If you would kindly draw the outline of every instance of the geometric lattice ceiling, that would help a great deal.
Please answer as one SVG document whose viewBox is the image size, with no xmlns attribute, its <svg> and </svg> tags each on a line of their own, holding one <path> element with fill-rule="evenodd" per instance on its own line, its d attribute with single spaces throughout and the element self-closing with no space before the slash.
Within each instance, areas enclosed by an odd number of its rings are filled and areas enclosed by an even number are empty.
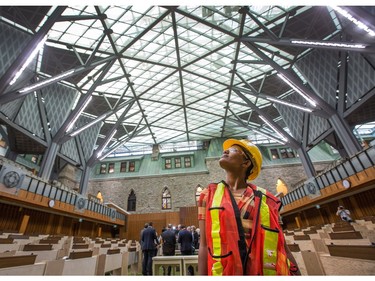
<svg viewBox="0 0 375 281">
<path fill-rule="evenodd" d="M 42 80 L 75 70 L 73 74 L 66 75 L 60 82 L 78 89 L 84 95 L 88 92 L 93 98 L 82 114 L 93 119 L 106 114 L 97 145 L 116 129 L 112 143 L 124 143 L 117 149 L 122 150 L 132 147 L 148 145 L 206 140 L 217 137 L 231 137 L 248 135 L 255 140 L 264 140 L 276 135 L 260 116 L 265 116 L 286 132 L 290 133 L 271 98 L 286 100 L 297 93 L 277 75 L 275 65 L 286 70 L 293 68 L 294 62 L 312 50 L 310 46 L 292 44 L 291 39 L 313 40 L 317 42 L 327 41 L 340 33 L 347 23 L 332 8 L 323 6 L 148 6 L 144 5 L 78 6 L 66 6 L 60 16 L 54 20 L 47 34 L 47 40 L 38 59 L 36 75 Z M 57 7 L 41 7 L 5 6 L 1 8 L 1 20 L 32 34 L 36 34 L 53 13 Z M 373 39 L 363 31 L 356 31 L 361 43 L 374 44 Z M 304 102 L 299 106 L 311 109 L 308 103 Z"/>
</svg>

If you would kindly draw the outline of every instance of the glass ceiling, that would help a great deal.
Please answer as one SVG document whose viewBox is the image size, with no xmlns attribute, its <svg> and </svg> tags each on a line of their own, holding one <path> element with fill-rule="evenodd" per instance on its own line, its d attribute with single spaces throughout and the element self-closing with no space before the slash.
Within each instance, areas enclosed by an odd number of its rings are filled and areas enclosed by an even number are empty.
<svg viewBox="0 0 375 281">
<path fill-rule="evenodd" d="M 108 60 L 88 69 L 83 78 L 75 83 L 67 79 L 61 82 L 79 90 L 81 97 L 90 92 L 95 101 L 80 114 L 93 120 L 106 113 L 99 136 L 103 142 L 119 121 L 116 133 L 105 152 L 115 148 L 116 153 L 135 151 L 151 151 L 154 144 L 168 147 L 180 142 L 182 147 L 195 147 L 203 141 L 218 137 L 247 136 L 257 143 L 273 142 L 277 135 L 271 127 L 260 120 L 252 105 L 261 110 L 288 134 L 291 134 L 279 114 L 273 108 L 273 102 L 258 94 L 263 94 L 282 99 L 296 93 L 279 78 L 274 78 L 268 86 L 270 90 L 263 90 L 271 76 L 276 74 L 275 68 L 245 43 L 239 41 L 239 37 L 246 36 L 261 39 L 274 35 L 281 36 L 285 30 L 287 22 L 294 19 L 294 24 L 288 34 L 308 36 L 307 32 L 311 23 L 297 18 L 310 10 L 311 6 L 247 6 L 248 10 L 238 6 L 149 6 L 142 5 L 124 6 L 88 6 L 68 6 L 62 15 L 66 19 L 55 22 L 49 32 L 45 46 L 65 51 L 69 50 L 80 64 L 72 65 L 71 69 L 91 65 L 92 61 Z M 257 47 L 277 65 L 283 68 L 291 67 L 293 63 L 307 48 L 295 52 L 295 47 L 272 45 L 266 40 L 259 40 Z M 320 13 L 326 13 L 335 24 L 335 29 L 325 31 L 320 40 L 336 33 L 341 27 L 330 8 L 322 6 Z M 39 77 L 54 77 L 57 73 L 42 72 L 43 55 L 39 55 Z M 247 94 L 245 99 L 235 91 L 239 88 L 251 90 L 256 94 Z M 53 7 L 37 29 L 41 28 L 53 11 Z M 303 77 L 297 73 L 304 83 Z"/>
<path fill-rule="evenodd" d="M 92 6 L 78 7 L 67 7 L 63 16 L 92 16 L 98 14 L 98 10 L 108 18 L 103 21 L 97 20 L 86 20 L 71 22 L 57 22 L 50 31 L 48 37 L 49 41 L 58 42 L 55 47 L 66 48 L 66 44 L 74 45 L 77 53 L 89 55 L 99 45 L 96 56 L 106 57 L 117 52 L 123 54 L 122 58 L 114 63 L 104 80 L 123 77 L 111 83 L 106 83 L 95 88 L 94 96 L 104 95 L 109 98 L 137 99 L 137 105 L 130 109 L 123 124 L 130 125 L 139 123 L 144 124 L 139 112 L 143 110 L 149 124 L 153 124 L 152 134 L 157 135 L 158 142 L 180 142 L 186 140 L 187 130 L 191 139 L 209 138 L 218 133 L 218 129 L 223 123 L 223 109 L 229 97 L 233 103 L 230 109 L 240 114 L 249 112 L 249 107 L 237 96 L 228 94 L 228 85 L 242 83 L 229 74 L 233 69 L 232 61 L 236 59 L 259 60 L 250 50 L 244 48 L 237 53 L 238 44 L 234 44 L 234 36 L 240 32 L 257 35 L 261 32 L 258 25 L 250 18 L 246 18 L 245 27 L 241 32 L 241 15 L 237 12 L 240 7 L 179 7 L 181 13 L 175 13 L 174 17 L 164 8 L 155 6 L 148 9 L 135 6 L 110 6 L 96 8 Z M 267 6 L 251 6 L 250 8 L 262 23 L 286 13 L 291 7 Z M 273 69 L 267 64 L 253 66 L 243 64 L 237 66 L 236 70 L 243 78 L 257 77 Z M 88 91 L 95 81 L 82 80 L 78 85 L 83 92 Z M 153 143 L 148 134 L 133 138 L 135 143 Z M 251 101 L 258 106 L 270 105 L 270 101 L 250 97 Z M 115 122 L 125 109 L 123 109 L 107 118 L 106 122 Z M 231 128 L 231 134 L 248 134 L 244 128 Z M 103 26 L 112 30 L 111 36 L 103 38 Z M 88 75 L 94 77 L 102 65 L 93 69 Z M 275 58 L 278 64 L 283 65 L 288 62 L 280 58 Z M 293 55 L 284 54 L 292 61 Z M 218 29 L 212 28 L 208 23 L 215 25 Z M 123 76 L 131 74 L 131 80 Z M 130 81 L 133 87 L 127 87 Z M 179 68 L 183 69 L 184 73 L 179 72 Z M 179 40 L 175 40 L 176 32 Z M 199 22 L 204 19 L 205 23 Z M 152 29 L 148 28 L 152 24 Z"/>
</svg>

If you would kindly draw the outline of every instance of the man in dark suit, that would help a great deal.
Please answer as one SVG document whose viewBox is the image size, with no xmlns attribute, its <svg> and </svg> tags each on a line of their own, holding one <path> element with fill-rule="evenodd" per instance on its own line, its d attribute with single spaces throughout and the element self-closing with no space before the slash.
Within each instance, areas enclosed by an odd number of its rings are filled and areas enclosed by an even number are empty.
<svg viewBox="0 0 375 281">
<path fill-rule="evenodd" d="M 173 229 L 172 228 L 172 224 L 168 224 L 167 229 L 163 232 L 162 232 L 161 236 L 162 250 L 163 256 L 173 256 L 175 255 L 176 241 L 175 233 Z M 168 266 L 168 275 L 171 275 L 171 266 Z"/>
<path fill-rule="evenodd" d="M 142 268 L 142 274 L 145 275 L 152 275 L 152 258 L 156 255 L 157 235 L 155 230 L 152 225 L 154 223 L 150 222 L 148 227 L 143 230 L 141 236 L 141 242 L 143 255 Z"/>
<path fill-rule="evenodd" d="M 178 234 L 178 243 L 180 243 L 181 255 L 192 255 L 193 253 L 192 249 L 193 245 L 193 237 L 191 231 L 187 230 L 185 226 L 183 225 L 181 225 L 181 229 Z M 192 266 L 189 266 L 188 269 L 188 275 L 194 275 L 193 269 Z"/>
</svg>

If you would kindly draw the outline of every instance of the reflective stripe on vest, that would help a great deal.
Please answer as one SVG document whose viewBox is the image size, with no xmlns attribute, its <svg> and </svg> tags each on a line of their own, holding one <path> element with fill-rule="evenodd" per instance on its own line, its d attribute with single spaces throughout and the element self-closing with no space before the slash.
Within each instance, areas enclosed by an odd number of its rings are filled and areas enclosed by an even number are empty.
<svg viewBox="0 0 375 281">
<path fill-rule="evenodd" d="M 212 223 L 211 237 L 212 237 L 213 252 L 212 255 L 215 256 L 221 256 L 221 247 L 220 226 L 219 209 L 225 190 L 225 186 L 221 181 L 217 186 L 216 190 L 214 194 L 212 203 L 211 208 L 215 208 L 210 210 Z M 213 263 L 212 270 L 212 276 L 221 276 L 223 273 L 223 267 L 221 262 L 221 258 L 215 258 L 215 262 Z"/>
<path fill-rule="evenodd" d="M 267 197 L 265 196 L 266 190 L 257 186 L 257 190 L 261 191 L 264 195 L 260 203 L 261 204 L 260 209 L 260 224 L 263 229 L 264 233 L 263 256 L 263 275 L 276 275 L 277 250 L 278 240 L 278 232 L 270 229 L 270 217 L 269 208 L 266 202 Z"/>
</svg>

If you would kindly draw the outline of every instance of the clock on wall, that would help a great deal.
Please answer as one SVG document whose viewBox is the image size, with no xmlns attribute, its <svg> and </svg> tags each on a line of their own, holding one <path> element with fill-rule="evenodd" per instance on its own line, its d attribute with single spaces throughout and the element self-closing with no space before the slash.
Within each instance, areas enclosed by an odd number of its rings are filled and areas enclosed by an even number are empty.
<svg viewBox="0 0 375 281">
<path fill-rule="evenodd" d="M 342 183 L 344 187 L 345 188 L 349 188 L 351 185 L 349 181 L 347 180 L 343 180 Z"/>
<path fill-rule="evenodd" d="M 53 206 L 54 208 L 55 202 L 54 200 L 50 200 L 48 203 L 48 206 L 52 208 Z"/>
</svg>

